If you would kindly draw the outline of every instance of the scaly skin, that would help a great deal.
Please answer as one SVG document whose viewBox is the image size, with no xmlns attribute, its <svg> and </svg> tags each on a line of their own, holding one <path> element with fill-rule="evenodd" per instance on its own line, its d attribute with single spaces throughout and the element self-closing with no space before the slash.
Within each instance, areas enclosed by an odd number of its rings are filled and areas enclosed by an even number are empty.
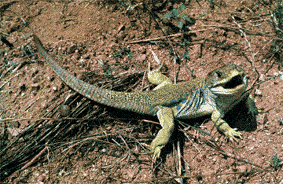
<svg viewBox="0 0 283 184">
<path fill-rule="evenodd" d="M 154 161 L 159 158 L 162 148 L 168 143 L 174 129 L 174 118 L 184 119 L 188 119 L 211 114 L 211 119 L 220 131 L 229 137 L 235 139 L 235 136 L 241 137 L 240 133 L 233 129 L 222 119 L 226 112 L 243 99 L 246 95 L 247 82 L 244 71 L 235 65 L 225 66 L 217 69 L 211 72 L 204 78 L 198 79 L 177 84 L 173 84 L 170 79 L 159 72 L 159 70 L 149 71 L 148 78 L 151 83 L 158 85 L 153 91 L 149 92 L 128 93 L 124 92 L 120 92 L 99 88 L 89 84 L 75 77 L 63 68 L 47 53 L 38 37 L 34 34 L 34 39 L 36 47 L 41 54 L 58 76 L 70 87 L 77 92 L 86 97 L 99 103 L 116 108 L 139 113 L 157 116 L 162 127 L 150 145 Z M 248 96 L 246 103 L 252 115 L 257 115 L 257 109 L 252 98 Z"/>
</svg>

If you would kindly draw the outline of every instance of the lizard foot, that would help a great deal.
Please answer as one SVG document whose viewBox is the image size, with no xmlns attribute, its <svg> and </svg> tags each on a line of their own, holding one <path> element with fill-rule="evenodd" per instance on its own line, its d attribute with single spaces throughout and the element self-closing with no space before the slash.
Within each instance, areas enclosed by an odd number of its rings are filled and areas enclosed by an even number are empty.
<svg viewBox="0 0 283 184">
<path fill-rule="evenodd" d="M 152 151 L 153 153 L 153 158 L 152 159 L 155 164 L 156 160 L 160 157 L 162 147 L 158 146 Z"/>
<path fill-rule="evenodd" d="M 235 129 L 231 128 L 225 132 L 225 135 L 229 137 L 229 138 L 233 138 L 231 139 L 236 140 L 235 136 L 240 137 L 238 138 L 243 138 L 241 137 L 241 133 L 236 131 L 238 129 L 234 128 Z"/>
<path fill-rule="evenodd" d="M 252 115 L 253 117 L 257 115 L 258 115 L 258 109 L 255 107 L 250 107 L 249 110 L 248 114 Z"/>
<path fill-rule="evenodd" d="M 250 94 L 246 102 L 247 108 L 248 106 L 249 112 L 247 112 L 253 116 L 253 117 L 257 115 L 258 115 L 258 109 L 255 104 L 253 95 L 251 94 Z"/>
</svg>

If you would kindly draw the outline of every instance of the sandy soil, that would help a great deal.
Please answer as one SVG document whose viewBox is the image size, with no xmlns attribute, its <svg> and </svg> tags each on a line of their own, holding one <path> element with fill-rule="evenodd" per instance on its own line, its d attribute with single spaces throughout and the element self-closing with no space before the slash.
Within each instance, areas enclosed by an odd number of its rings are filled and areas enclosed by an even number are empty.
<svg viewBox="0 0 283 184">
<path fill-rule="evenodd" d="M 153 166 L 148 146 L 160 128 L 157 118 L 122 111 L 104 106 L 84 98 L 77 94 L 62 82 L 38 53 L 32 39 L 33 32 L 39 37 L 50 54 L 66 69 L 77 77 L 94 85 L 112 90 L 137 92 L 151 90 L 154 86 L 147 81 L 145 75 L 150 62 L 152 69 L 160 66 L 153 57 L 152 50 L 163 65 L 162 71 L 174 81 L 180 82 L 206 76 L 207 73 L 223 65 L 235 64 L 244 69 L 249 77 L 250 86 L 275 75 L 282 68 L 283 6 L 276 1 L 225 1 L 221 0 L 209 1 L 163 1 L 144 0 L 128 1 L 93 0 L 59 1 L 36 0 L 32 1 L 1 1 L 0 6 L 1 23 L 0 28 L 0 68 L 1 166 L 1 182 L 6 183 L 191 183 L 283 183 L 282 161 L 283 154 L 283 110 L 283 81 L 278 78 L 269 80 L 257 86 L 253 92 L 256 104 L 260 111 L 255 122 L 242 116 L 246 111 L 239 106 L 226 117 L 244 136 L 236 142 L 229 141 L 215 129 L 209 117 L 185 122 L 196 125 L 211 136 L 194 129 L 185 128 L 181 125 L 170 145 L 164 151 L 162 162 Z M 178 150 L 180 150 L 182 159 L 178 159 Z"/>
</svg>

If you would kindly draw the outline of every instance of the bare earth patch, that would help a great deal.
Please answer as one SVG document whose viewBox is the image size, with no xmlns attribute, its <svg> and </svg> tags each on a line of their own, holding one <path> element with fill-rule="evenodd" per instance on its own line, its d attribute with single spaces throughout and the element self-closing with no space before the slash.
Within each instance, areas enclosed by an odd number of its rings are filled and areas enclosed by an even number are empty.
<svg viewBox="0 0 283 184">
<path fill-rule="evenodd" d="M 174 81 L 178 82 L 204 77 L 209 72 L 223 65 L 235 64 L 244 69 L 249 77 L 250 86 L 273 76 L 283 67 L 283 5 L 276 1 L 201 1 L 121 1 L 83 1 L 4 1 L 0 3 L 1 24 L 0 29 L 0 115 L 1 135 L 0 150 L 1 182 L 6 183 L 190 183 L 283 183 L 283 172 L 282 168 L 283 154 L 283 84 L 282 77 L 269 80 L 255 87 L 254 94 L 257 107 L 260 111 L 255 122 L 243 116 L 245 112 L 240 106 L 236 107 L 226 117 L 244 136 L 236 142 L 230 141 L 218 132 L 209 117 L 185 121 L 186 124 L 195 125 L 212 136 L 180 124 L 171 144 L 166 147 L 162 161 L 159 165 L 153 165 L 149 145 L 160 128 L 157 118 L 123 111 L 98 104 L 79 95 L 66 86 L 38 54 L 32 39 L 33 32 L 39 37 L 47 50 L 64 68 L 82 80 L 103 88 L 119 91 L 135 92 L 152 90 L 153 86 L 145 78 L 149 63 L 153 69 L 161 66 L 154 58 L 152 50 L 163 65 L 162 71 Z M 178 159 L 178 149 L 181 153 L 183 159 Z"/>
</svg>

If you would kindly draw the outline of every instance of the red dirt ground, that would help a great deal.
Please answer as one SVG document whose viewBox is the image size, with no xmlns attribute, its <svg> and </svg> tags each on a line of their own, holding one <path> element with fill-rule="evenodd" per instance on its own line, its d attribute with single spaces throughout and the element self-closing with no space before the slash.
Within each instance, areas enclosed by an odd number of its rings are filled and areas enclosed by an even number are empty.
<svg viewBox="0 0 283 184">
<path fill-rule="evenodd" d="M 225 1 L 221 0 L 209 1 L 169 1 L 162 6 L 162 1 L 147 0 L 143 1 L 98 1 L 94 0 L 60 1 L 36 0 L 32 1 L 5 1 L 0 4 L 1 9 L 0 74 L 0 105 L 1 125 L 8 130 L 1 135 L 3 144 L 1 149 L 33 122 L 41 118 L 54 106 L 59 106 L 73 91 L 60 80 L 44 60 L 39 56 L 32 39 L 32 30 L 39 37 L 47 50 L 63 67 L 79 78 L 110 89 L 115 82 L 120 85 L 123 77 L 134 74 L 140 77 L 132 84 L 116 90 L 143 91 L 153 87 L 143 76 L 148 69 L 148 62 L 153 69 L 161 66 L 155 60 L 151 51 L 153 51 L 163 65 L 162 71 L 173 80 L 179 82 L 205 76 L 209 72 L 223 65 L 235 64 L 244 69 L 249 77 L 250 85 L 274 76 L 283 62 L 282 49 L 282 28 L 283 10 L 281 10 L 282 15 L 274 13 L 280 5 L 277 1 Z M 113 110 L 94 102 L 93 108 L 99 109 L 95 116 L 99 121 L 84 121 L 84 125 L 99 123 L 91 129 L 87 129 L 82 133 L 91 137 L 94 141 L 86 143 L 81 138 L 77 145 L 73 142 L 79 138 L 79 134 L 70 141 L 46 143 L 46 149 L 26 168 L 21 169 L 29 160 L 19 164 L 19 168 L 11 173 L 1 170 L 1 179 L 3 183 L 178 183 L 176 167 L 178 161 L 174 146 L 169 148 L 169 153 L 165 154 L 165 162 L 153 168 L 148 146 L 154 137 L 157 127 L 150 123 L 158 119 L 134 114 L 123 119 L 128 112 Z M 276 78 L 267 81 L 255 88 L 254 93 L 256 105 L 260 111 L 254 126 L 246 119 L 239 129 L 244 137 L 237 142 L 229 141 L 214 128 L 211 121 L 200 120 L 200 129 L 211 134 L 211 137 L 193 129 L 185 129 L 183 133 L 177 133 L 184 139 L 182 173 L 184 183 L 283 183 L 282 161 L 283 157 L 283 122 L 279 120 L 283 117 L 283 80 Z M 164 19 L 160 19 L 166 14 L 183 5 L 187 6 L 182 12 L 193 20 L 185 23 L 182 35 L 176 27 L 183 19 L 179 17 Z M 97 133 L 116 135 L 101 141 L 95 141 Z M 174 48 L 180 60 L 175 61 L 177 55 L 170 54 Z M 184 38 L 190 41 L 186 46 L 182 45 Z M 167 32 L 169 39 L 164 38 L 162 30 Z M 100 61 L 109 67 L 103 70 Z M 237 111 L 230 119 L 237 119 Z M 48 120 L 49 124 L 61 122 Z M 132 9 L 126 10 L 132 2 Z M 102 78 L 91 79 L 94 75 Z M 105 118 L 104 113 L 113 119 Z M 2 158 L 1 164 L 7 161 Z M 187 57 L 184 57 L 187 48 Z M 153 9 L 152 14 L 148 9 Z"/>
</svg>

